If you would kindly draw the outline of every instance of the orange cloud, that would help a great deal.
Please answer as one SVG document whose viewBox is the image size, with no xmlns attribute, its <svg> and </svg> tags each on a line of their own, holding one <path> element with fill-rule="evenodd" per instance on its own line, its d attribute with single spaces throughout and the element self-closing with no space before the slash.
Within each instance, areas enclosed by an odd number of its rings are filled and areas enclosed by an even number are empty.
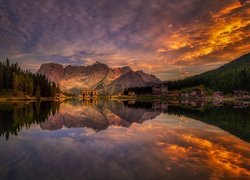
<svg viewBox="0 0 250 180">
<path fill-rule="evenodd" d="M 250 26 L 250 4 L 248 3 L 243 5 L 239 2 L 235 2 L 223 8 L 219 11 L 215 13 L 211 13 L 211 19 L 209 23 L 197 22 L 197 21 L 192 24 L 190 24 L 186 27 L 180 29 L 173 33 L 162 42 L 163 46 L 161 49 L 166 48 L 170 54 L 172 52 L 177 52 L 177 57 L 175 60 L 178 64 L 179 60 L 190 62 L 190 61 L 194 61 L 207 55 L 210 55 L 218 51 L 222 54 L 228 53 L 232 53 L 232 51 L 225 52 L 225 49 L 230 47 L 230 49 L 237 49 L 238 53 L 233 53 L 233 58 L 237 57 L 239 53 L 241 54 L 249 51 L 249 43 L 243 44 L 238 44 L 243 40 L 250 37 L 249 30 L 246 29 Z"/>
</svg>

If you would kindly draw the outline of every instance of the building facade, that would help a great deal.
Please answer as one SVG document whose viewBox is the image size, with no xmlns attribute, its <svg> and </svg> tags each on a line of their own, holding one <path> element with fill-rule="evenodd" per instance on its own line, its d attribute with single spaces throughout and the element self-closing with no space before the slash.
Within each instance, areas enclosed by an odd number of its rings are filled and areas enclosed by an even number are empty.
<svg viewBox="0 0 250 180">
<path fill-rule="evenodd" d="M 84 98 L 96 98 L 97 96 L 97 90 L 95 89 L 84 89 L 82 92 L 83 99 Z"/>
</svg>

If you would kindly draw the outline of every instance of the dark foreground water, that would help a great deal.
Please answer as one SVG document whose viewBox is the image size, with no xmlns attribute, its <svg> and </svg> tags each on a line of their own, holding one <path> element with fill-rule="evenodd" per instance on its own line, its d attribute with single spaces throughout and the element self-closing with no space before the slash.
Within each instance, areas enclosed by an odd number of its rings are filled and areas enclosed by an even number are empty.
<svg viewBox="0 0 250 180">
<path fill-rule="evenodd" d="M 60 103 L 55 102 L 17 103 L 10 103 L 0 104 L 0 179 L 86 179 L 150 179 L 154 180 L 163 179 L 250 179 L 250 107 L 238 105 L 227 105 L 216 107 L 209 105 L 192 104 L 191 106 L 175 105 L 157 102 L 150 103 L 134 102 L 116 102 L 77 101 Z"/>
</svg>

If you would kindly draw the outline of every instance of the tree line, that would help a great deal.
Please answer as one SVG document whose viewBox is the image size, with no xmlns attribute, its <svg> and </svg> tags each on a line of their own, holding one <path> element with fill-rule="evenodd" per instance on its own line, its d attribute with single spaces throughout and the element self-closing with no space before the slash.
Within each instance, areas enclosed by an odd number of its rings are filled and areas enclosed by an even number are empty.
<svg viewBox="0 0 250 180">
<path fill-rule="evenodd" d="M 129 92 L 133 92 L 137 95 L 139 95 L 152 94 L 152 87 L 150 86 L 146 86 L 148 87 L 134 87 L 125 89 L 123 93 L 125 95 L 129 95 Z"/>
<path fill-rule="evenodd" d="M 216 91 L 221 91 L 225 93 L 230 93 L 234 90 L 243 90 L 250 91 L 250 54 L 247 54 L 217 69 L 203 73 L 202 74 L 187 78 L 182 80 L 172 81 L 168 82 L 168 86 L 169 90 L 175 90 L 183 88 L 201 85 L 203 85 L 207 88 L 209 88 Z"/>
<path fill-rule="evenodd" d="M 4 62 L 0 62 L 0 92 L 5 92 L 7 91 L 12 93 L 12 95 L 17 96 L 21 94 L 22 95 L 34 96 L 39 98 L 40 97 L 55 97 L 60 91 L 59 86 L 54 83 L 55 82 L 50 82 L 46 77 L 45 75 L 38 74 L 34 74 L 29 71 L 25 71 L 21 69 L 18 63 L 11 63 L 8 59 Z"/>
</svg>

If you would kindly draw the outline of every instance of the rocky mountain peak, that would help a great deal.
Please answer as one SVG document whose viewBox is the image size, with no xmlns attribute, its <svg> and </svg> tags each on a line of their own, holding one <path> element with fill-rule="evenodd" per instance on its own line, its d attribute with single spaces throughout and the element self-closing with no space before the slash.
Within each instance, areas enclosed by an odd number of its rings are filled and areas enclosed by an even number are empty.
<svg viewBox="0 0 250 180">
<path fill-rule="evenodd" d="M 51 81 L 57 83 L 61 82 L 60 81 L 64 76 L 64 68 L 61 64 L 53 63 L 45 63 L 47 64 L 42 64 L 40 68 L 37 73 L 42 74 L 43 74 Z"/>
<path fill-rule="evenodd" d="M 82 89 L 87 88 L 97 88 L 100 93 L 109 93 L 110 89 L 113 93 L 122 91 L 124 88 L 140 86 L 146 86 L 149 84 L 153 84 L 161 82 L 157 77 L 146 74 L 142 71 L 137 71 L 135 72 L 128 66 L 113 68 L 108 67 L 107 65 L 97 61 L 97 62 L 91 65 L 85 66 L 73 66 L 69 65 L 64 68 L 61 64 L 51 63 L 43 64 L 38 71 L 39 74 L 43 74 L 51 81 L 53 81 L 59 84 L 62 91 L 70 92 L 72 93 L 79 94 Z"/>
</svg>

